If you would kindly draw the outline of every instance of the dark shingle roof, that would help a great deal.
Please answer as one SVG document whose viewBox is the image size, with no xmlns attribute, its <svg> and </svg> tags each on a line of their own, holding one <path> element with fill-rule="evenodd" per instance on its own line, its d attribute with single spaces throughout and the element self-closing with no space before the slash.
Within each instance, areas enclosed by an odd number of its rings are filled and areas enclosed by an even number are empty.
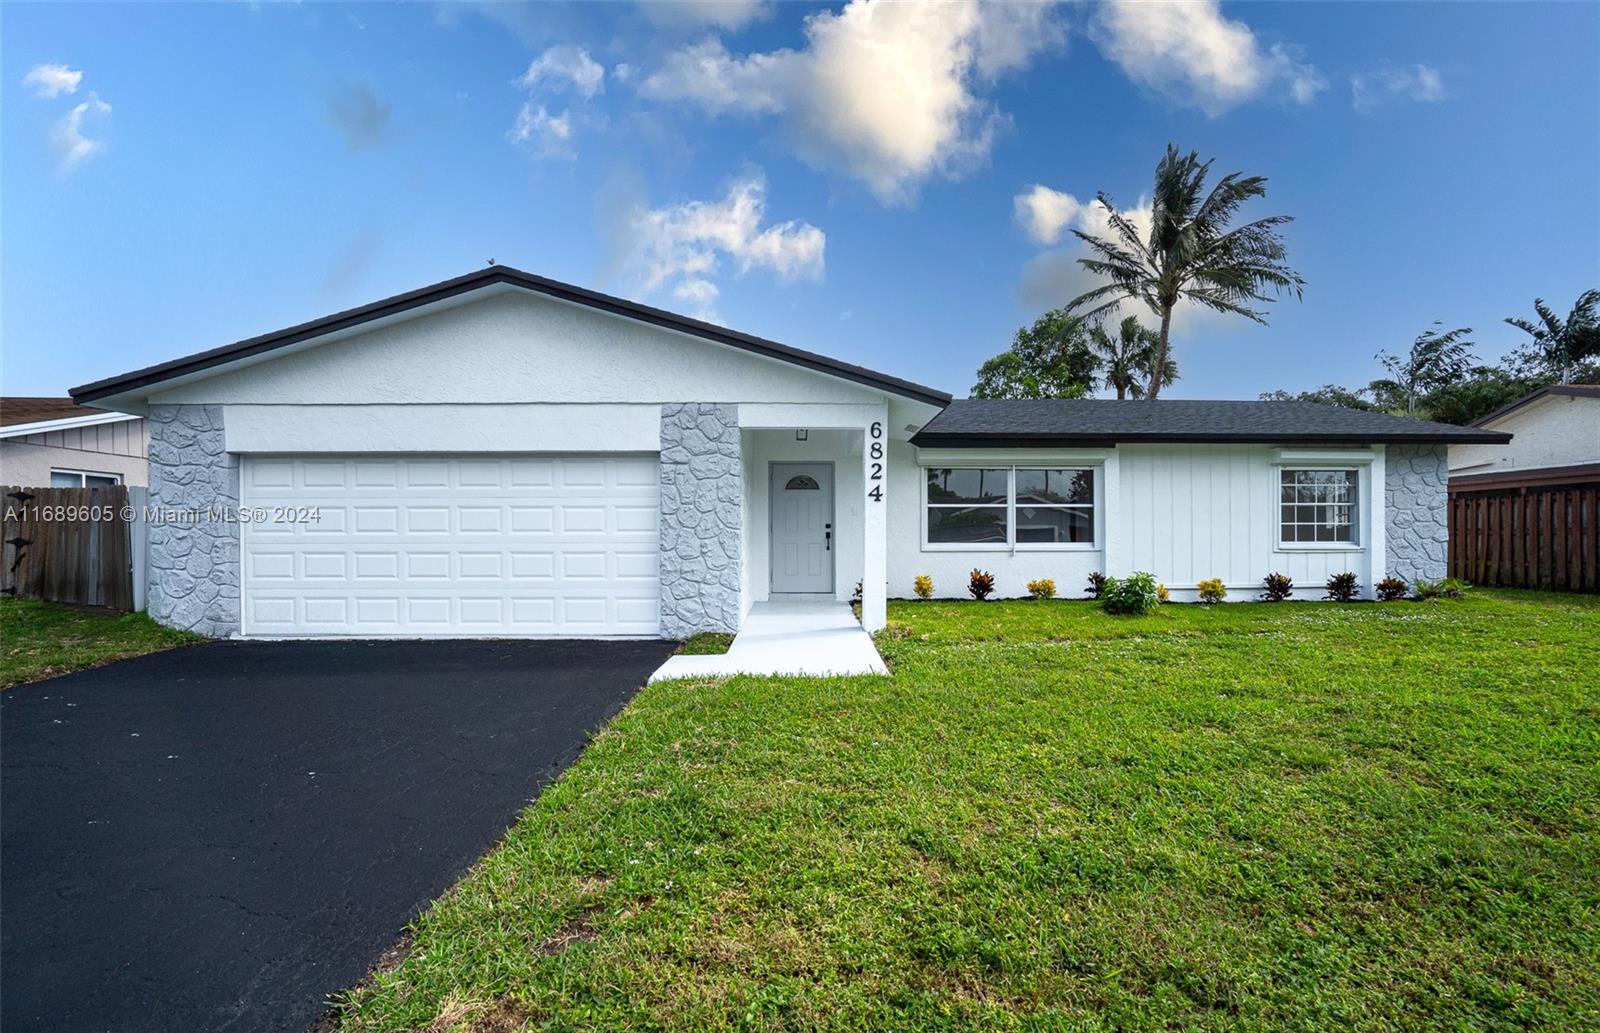
<svg viewBox="0 0 1600 1033">
<path fill-rule="evenodd" d="M 1507 434 L 1307 402 L 1144 400 L 961 400 L 954 401 L 912 438 L 920 446 L 1108 445 L 1118 442 L 1265 442 L 1283 444 L 1421 443 L 1505 443 L 1512 438 Z"/>
</svg>

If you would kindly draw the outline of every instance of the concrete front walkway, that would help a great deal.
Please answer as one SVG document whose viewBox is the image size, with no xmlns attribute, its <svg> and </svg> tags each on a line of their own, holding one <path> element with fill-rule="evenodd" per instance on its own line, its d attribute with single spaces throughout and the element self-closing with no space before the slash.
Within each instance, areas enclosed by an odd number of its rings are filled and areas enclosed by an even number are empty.
<svg viewBox="0 0 1600 1033">
<path fill-rule="evenodd" d="M 674 678 L 721 677 L 737 674 L 807 676 L 889 674 L 872 641 L 845 602 L 771 601 L 755 603 L 726 655 L 673 655 L 649 678 L 650 682 Z"/>
</svg>

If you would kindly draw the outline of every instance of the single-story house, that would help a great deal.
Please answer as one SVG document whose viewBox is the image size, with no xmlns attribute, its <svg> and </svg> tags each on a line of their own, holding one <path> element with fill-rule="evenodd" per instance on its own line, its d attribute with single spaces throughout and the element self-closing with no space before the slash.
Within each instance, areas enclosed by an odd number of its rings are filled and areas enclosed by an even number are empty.
<svg viewBox="0 0 1600 1033">
<path fill-rule="evenodd" d="M 1533 480 L 1548 484 L 1563 479 L 1577 483 L 1600 480 L 1600 385 L 1554 385 L 1545 386 L 1478 420 L 1474 427 L 1514 434 L 1512 444 L 1459 443 L 1451 445 L 1449 453 L 1450 477 L 1459 486 Z"/>
<path fill-rule="evenodd" d="M 1212 576 L 1245 595 L 1270 571 L 1285 571 L 1313 599 L 1330 574 L 1352 570 L 1365 585 L 1389 572 L 1411 579 L 1444 574 L 1446 450 L 1451 443 L 1508 441 L 1510 435 L 1295 402 L 955 401 L 942 390 L 500 265 L 386 300 L 74 389 L 73 398 L 148 418 L 150 441 L 149 610 L 157 620 L 219 636 L 667 636 L 738 628 L 754 603 L 776 597 L 849 600 L 859 590 L 865 628 L 884 626 L 887 596 L 910 596 L 916 575 L 931 574 L 940 596 L 963 597 L 973 567 L 994 572 L 999 596 L 1021 595 L 1027 580 L 1051 576 L 1068 596 L 1093 572 L 1153 571 L 1182 600 Z"/>
<path fill-rule="evenodd" d="M 102 487 L 112 485 L 144 486 L 147 482 L 145 422 L 140 416 L 77 405 L 71 398 L 7 396 L 0 399 L 0 484 L 34 487 Z"/>
</svg>

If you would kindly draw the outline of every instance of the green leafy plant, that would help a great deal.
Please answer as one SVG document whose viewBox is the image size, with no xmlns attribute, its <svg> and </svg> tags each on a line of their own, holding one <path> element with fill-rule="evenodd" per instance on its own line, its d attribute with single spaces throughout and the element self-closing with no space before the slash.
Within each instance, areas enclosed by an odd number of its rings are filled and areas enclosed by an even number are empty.
<svg viewBox="0 0 1600 1033">
<path fill-rule="evenodd" d="M 974 568 L 969 577 L 969 591 L 973 598 L 980 601 L 987 599 L 993 593 L 995 585 L 994 577 L 991 573 Z"/>
<path fill-rule="evenodd" d="M 1107 578 L 1101 595 L 1102 605 L 1108 613 L 1141 615 L 1153 612 L 1160 604 L 1159 587 L 1153 575 L 1147 572 L 1135 572 L 1123 578 Z"/>
<path fill-rule="evenodd" d="M 1468 583 L 1456 578 L 1447 577 L 1435 580 L 1418 579 L 1413 586 L 1416 597 L 1420 600 L 1453 599 L 1461 599 L 1465 597 L 1470 587 Z"/>
<path fill-rule="evenodd" d="M 1209 578 L 1196 583 L 1199 599 L 1202 603 L 1211 604 L 1220 602 L 1227 596 L 1227 591 L 1221 578 Z"/>
<path fill-rule="evenodd" d="M 1391 576 L 1383 579 L 1376 584 L 1375 589 L 1379 601 L 1394 601 L 1404 599 L 1410 591 L 1410 585 L 1402 578 Z"/>
<path fill-rule="evenodd" d="M 1362 588 L 1353 572 L 1344 572 L 1330 576 L 1326 583 L 1326 599 L 1341 602 L 1351 602 L 1357 598 Z"/>
<path fill-rule="evenodd" d="M 1288 598 L 1292 593 L 1294 585 L 1291 579 L 1286 575 L 1277 572 L 1273 572 L 1264 577 L 1262 600 L 1272 602 L 1281 602 Z"/>
<path fill-rule="evenodd" d="M 935 590 L 934 581 L 930 575 L 922 574 L 914 578 L 913 587 L 915 595 L 920 599 L 926 600 L 931 598 Z"/>
<path fill-rule="evenodd" d="M 1038 599 L 1050 599 L 1055 597 L 1057 593 L 1056 584 L 1052 578 L 1042 578 L 1029 581 L 1026 586 L 1031 598 Z"/>
<path fill-rule="evenodd" d="M 1106 576 L 1099 572 L 1092 572 L 1087 576 L 1086 583 L 1087 598 L 1098 599 L 1102 596 L 1108 580 Z"/>
</svg>

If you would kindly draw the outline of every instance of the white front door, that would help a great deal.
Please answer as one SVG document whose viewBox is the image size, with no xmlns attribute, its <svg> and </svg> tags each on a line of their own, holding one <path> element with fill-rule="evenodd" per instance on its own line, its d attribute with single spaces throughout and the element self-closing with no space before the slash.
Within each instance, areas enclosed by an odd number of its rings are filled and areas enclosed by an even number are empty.
<svg viewBox="0 0 1600 1033">
<path fill-rule="evenodd" d="M 831 593 L 834 588 L 834 512 L 833 468 L 831 464 L 799 463 L 773 463 L 770 469 L 771 540 L 771 593 Z"/>
</svg>

